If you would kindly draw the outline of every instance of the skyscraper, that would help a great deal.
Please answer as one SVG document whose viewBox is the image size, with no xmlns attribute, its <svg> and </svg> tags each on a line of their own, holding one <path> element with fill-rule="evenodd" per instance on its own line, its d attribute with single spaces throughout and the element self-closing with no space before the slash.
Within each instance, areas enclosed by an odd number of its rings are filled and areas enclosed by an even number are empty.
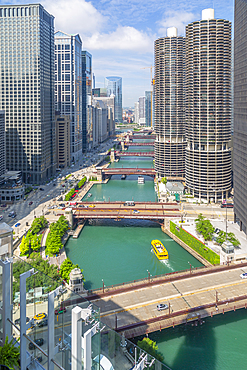
<svg viewBox="0 0 247 370">
<path fill-rule="evenodd" d="M 168 176 L 179 177 L 184 177 L 185 171 L 185 149 L 186 145 L 185 136 L 184 94 L 185 50 L 185 41 L 184 37 L 177 37 L 177 28 L 173 27 L 167 29 L 167 37 L 161 38 L 155 41 L 155 130 L 156 134 L 155 149 L 155 169 L 160 177 Z"/>
<path fill-rule="evenodd" d="M 247 69 L 247 0 L 236 0 L 235 3 L 234 40 L 234 134 L 233 155 L 234 197 L 234 216 L 235 222 L 238 217 L 240 223 L 240 229 L 247 233 L 247 81 L 246 77 Z"/>
<path fill-rule="evenodd" d="M 145 96 L 141 96 L 143 97 L 139 97 L 139 125 L 144 126 L 145 126 L 146 119 L 145 118 Z"/>
<path fill-rule="evenodd" d="M 4 111 L 0 111 L 0 176 L 4 174 L 6 170 L 6 154 L 5 137 L 5 113 Z"/>
<path fill-rule="evenodd" d="M 0 6 L 1 44 L 1 67 L 0 84 L 1 88 L 0 103 L 0 110 L 5 110 L 6 134 L 6 166 L 8 170 L 22 171 L 23 179 L 25 183 L 41 183 L 53 175 L 56 168 L 55 135 L 54 83 L 54 17 L 47 12 L 41 4 L 26 5 Z"/>
<path fill-rule="evenodd" d="M 92 111 L 91 107 L 92 103 L 92 55 L 86 51 L 82 51 L 82 140 L 83 152 L 91 148 L 93 141 L 92 118 Z"/>
<path fill-rule="evenodd" d="M 78 160 L 82 155 L 82 54 L 82 43 L 79 34 L 74 35 L 70 35 L 60 31 L 55 32 L 55 88 L 56 110 L 60 112 L 61 115 L 70 115 L 71 127 L 70 132 L 71 136 L 70 140 L 71 158 L 72 161 Z"/>
<path fill-rule="evenodd" d="M 202 20 L 191 23 L 186 27 L 186 124 L 187 145 L 186 150 L 186 184 L 188 189 L 197 197 L 215 201 L 226 198 L 231 187 L 231 149 L 230 144 L 231 134 L 231 23 L 227 20 L 214 18 L 214 9 L 207 9 L 202 11 Z"/>
<path fill-rule="evenodd" d="M 122 122 L 122 77 L 111 76 L 105 78 L 105 88 L 107 88 L 107 96 L 115 95 L 115 114 L 114 114 L 116 122 Z"/>
<path fill-rule="evenodd" d="M 145 125 L 151 127 L 151 117 L 152 113 L 151 104 L 151 91 L 145 91 Z"/>
</svg>

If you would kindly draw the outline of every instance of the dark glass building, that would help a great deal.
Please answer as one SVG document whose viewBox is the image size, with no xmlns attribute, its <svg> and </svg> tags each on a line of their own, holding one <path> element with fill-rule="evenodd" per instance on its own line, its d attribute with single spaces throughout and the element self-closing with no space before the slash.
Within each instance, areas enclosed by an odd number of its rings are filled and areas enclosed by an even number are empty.
<svg viewBox="0 0 247 370">
<path fill-rule="evenodd" d="M 87 51 L 82 51 L 82 146 L 84 152 L 92 147 L 93 140 L 92 117 L 92 111 L 91 107 L 92 103 L 92 55 Z"/>
<path fill-rule="evenodd" d="M 1 45 L 0 110 L 5 110 L 6 136 L 6 169 L 10 170 L 21 171 L 25 183 L 43 183 L 54 174 L 56 167 L 55 134 L 54 82 L 54 17 L 47 12 L 40 4 L 26 5 L 0 6 Z"/>
<path fill-rule="evenodd" d="M 233 167 L 234 202 L 234 220 L 238 219 L 240 223 L 240 229 L 247 233 L 247 0 L 235 0 L 234 42 L 234 122 Z"/>
</svg>

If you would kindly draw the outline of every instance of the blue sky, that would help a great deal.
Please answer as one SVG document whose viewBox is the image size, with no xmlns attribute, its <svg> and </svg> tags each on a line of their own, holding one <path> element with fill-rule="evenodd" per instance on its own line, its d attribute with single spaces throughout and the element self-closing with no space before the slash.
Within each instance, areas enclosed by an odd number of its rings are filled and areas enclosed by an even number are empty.
<svg viewBox="0 0 247 370">
<path fill-rule="evenodd" d="M 150 69 L 145 67 L 153 66 L 153 47 L 155 39 L 166 36 L 167 27 L 176 26 L 180 35 L 184 35 L 186 24 L 201 19 L 201 10 L 208 8 L 215 8 L 215 18 L 223 18 L 233 21 L 234 15 L 234 0 L 206 0 L 200 2 L 196 0 L 170 0 L 166 1 L 158 0 L 94 0 L 90 1 L 80 0 L 45 0 L 40 3 L 55 17 L 55 28 L 71 34 L 79 33 L 83 41 L 83 48 L 91 53 L 93 57 L 93 68 L 96 79 L 96 87 L 104 87 L 104 77 L 111 75 L 121 76 L 123 80 L 123 106 L 132 106 L 145 91 L 150 89 Z M 0 0 L 1 4 L 13 4 L 36 3 L 39 1 L 4 1 Z"/>
</svg>

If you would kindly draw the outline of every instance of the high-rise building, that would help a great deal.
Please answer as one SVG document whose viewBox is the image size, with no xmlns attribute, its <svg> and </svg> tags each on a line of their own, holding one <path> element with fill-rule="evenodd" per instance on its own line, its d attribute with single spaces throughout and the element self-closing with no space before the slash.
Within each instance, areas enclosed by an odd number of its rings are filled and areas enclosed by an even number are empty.
<svg viewBox="0 0 247 370">
<path fill-rule="evenodd" d="M 231 149 L 230 145 L 231 135 L 231 23 L 227 20 L 214 18 L 214 9 L 207 9 L 202 11 L 202 20 L 191 23 L 186 27 L 186 93 L 185 97 L 186 107 L 186 131 L 187 141 L 185 166 L 186 170 L 186 186 L 192 192 L 194 196 L 216 202 L 227 197 L 231 187 Z"/>
<path fill-rule="evenodd" d="M 122 77 L 111 76 L 105 78 L 105 87 L 107 90 L 107 96 L 115 95 L 115 112 L 114 114 L 116 123 L 117 122 L 122 122 Z"/>
<path fill-rule="evenodd" d="M 234 130 L 233 159 L 234 211 L 234 220 L 238 219 L 240 223 L 240 230 L 243 230 L 247 235 L 247 153 L 247 81 L 246 77 L 247 69 L 247 0 L 236 0 L 235 3 L 234 39 Z"/>
<path fill-rule="evenodd" d="M 139 125 L 144 126 L 145 126 L 146 119 L 145 118 L 145 96 L 141 96 L 143 97 L 139 97 Z"/>
<path fill-rule="evenodd" d="M 82 141 L 83 151 L 87 151 L 86 150 L 91 148 L 93 140 L 92 119 L 92 108 L 91 110 L 92 102 L 92 55 L 86 51 L 82 51 Z"/>
<path fill-rule="evenodd" d="M 54 174 L 56 169 L 55 133 L 54 85 L 54 18 L 39 4 L 26 5 L 0 6 L 1 44 L 1 69 L 0 84 L 1 88 L 0 103 L 0 110 L 5 110 L 6 138 L 6 166 L 8 170 L 22 171 L 24 183 L 42 183 Z"/>
<path fill-rule="evenodd" d="M 71 124 L 70 135 L 71 135 L 70 139 L 71 159 L 73 161 L 78 160 L 82 155 L 82 53 L 82 42 L 79 34 L 74 35 L 70 35 L 60 31 L 55 32 L 55 90 L 56 110 L 60 112 L 61 115 L 69 115 Z"/>
<path fill-rule="evenodd" d="M 107 135 L 108 137 L 116 135 L 115 134 L 115 120 L 114 113 L 115 101 L 115 97 L 113 94 L 109 97 L 101 96 L 99 97 L 94 95 L 93 97 L 93 101 L 95 102 L 97 101 L 101 101 L 105 103 L 107 107 Z"/>
<path fill-rule="evenodd" d="M 155 169 L 159 177 L 171 176 L 174 177 L 185 177 L 185 146 L 186 148 L 185 131 L 184 98 L 185 47 L 185 38 L 177 35 L 177 29 L 173 27 L 167 29 L 167 37 L 160 38 L 155 41 L 155 130 L 156 134 L 155 149 Z"/>
<path fill-rule="evenodd" d="M 71 162 L 70 153 L 71 155 L 70 146 L 70 116 L 60 115 L 60 111 L 55 113 L 56 127 L 56 147 L 57 167 L 60 168 L 65 168 L 70 166 Z"/>
<path fill-rule="evenodd" d="M 134 121 L 135 123 L 139 123 L 139 101 L 137 102 L 135 102 L 134 113 Z"/>
<path fill-rule="evenodd" d="M 4 174 L 6 170 L 6 154 L 5 137 L 5 113 L 4 111 L 0 111 L 0 176 Z"/>
<path fill-rule="evenodd" d="M 151 127 L 151 118 L 152 112 L 151 105 L 152 95 L 151 91 L 145 91 L 145 125 Z"/>
</svg>

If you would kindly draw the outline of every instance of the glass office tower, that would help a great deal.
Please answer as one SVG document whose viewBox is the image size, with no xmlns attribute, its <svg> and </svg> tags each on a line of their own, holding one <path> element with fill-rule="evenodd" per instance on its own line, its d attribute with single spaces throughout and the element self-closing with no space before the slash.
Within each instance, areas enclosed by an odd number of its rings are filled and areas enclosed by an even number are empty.
<svg viewBox="0 0 247 370">
<path fill-rule="evenodd" d="M 207 201 L 216 202 L 227 197 L 230 190 L 232 177 L 231 170 L 231 147 L 230 143 L 231 137 L 231 23 L 227 20 L 214 18 L 214 9 L 207 9 L 202 11 L 202 20 L 191 23 L 186 27 L 186 92 L 185 96 L 186 108 L 186 131 L 187 141 L 185 166 L 186 170 L 186 186 L 195 197 L 208 199 Z"/>
<path fill-rule="evenodd" d="M 54 18 L 39 4 L 27 5 L 0 6 L 0 21 L 1 31 L 0 36 L 1 40 L 0 109 L 5 111 L 6 133 L 6 169 L 22 171 L 23 181 L 27 183 L 42 183 L 54 174 L 56 167 L 55 136 L 54 80 Z"/>
<path fill-rule="evenodd" d="M 107 95 L 109 98 L 112 94 L 115 95 L 115 112 L 114 116 L 116 122 L 122 122 L 122 77 L 111 76 L 105 78 L 105 87 L 107 90 Z"/>
<path fill-rule="evenodd" d="M 145 91 L 145 123 L 146 126 L 151 127 L 151 121 L 152 111 L 151 107 L 152 99 L 152 92 L 150 91 Z"/>
<path fill-rule="evenodd" d="M 71 138 L 70 149 L 71 147 L 71 160 L 74 161 L 78 160 L 82 155 L 82 59 L 81 55 L 82 49 L 82 42 L 79 35 L 70 35 L 60 31 L 55 32 L 55 90 L 56 110 L 60 112 L 61 115 L 70 115 L 71 126 L 70 130 Z"/>
<path fill-rule="evenodd" d="M 240 229 L 247 233 L 247 81 L 246 77 L 247 73 L 247 0 L 236 0 L 235 3 L 234 40 L 234 123 L 233 166 L 234 204 L 234 215 L 235 223 L 238 218 L 240 224 Z"/>
<path fill-rule="evenodd" d="M 185 38 L 177 35 L 177 29 L 172 27 L 167 29 L 167 37 L 161 38 L 155 41 L 155 130 L 156 134 L 155 149 L 155 169 L 159 177 L 163 177 L 167 176 L 175 178 L 183 178 L 185 173 L 185 149 L 186 145 L 185 136 L 184 92 L 185 55 Z"/>
<path fill-rule="evenodd" d="M 83 151 L 91 149 L 93 142 L 92 116 L 92 111 L 91 107 L 92 103 L 92 55 L 87 51 L 82 51 L 82 141 Z"/>
</svg>

